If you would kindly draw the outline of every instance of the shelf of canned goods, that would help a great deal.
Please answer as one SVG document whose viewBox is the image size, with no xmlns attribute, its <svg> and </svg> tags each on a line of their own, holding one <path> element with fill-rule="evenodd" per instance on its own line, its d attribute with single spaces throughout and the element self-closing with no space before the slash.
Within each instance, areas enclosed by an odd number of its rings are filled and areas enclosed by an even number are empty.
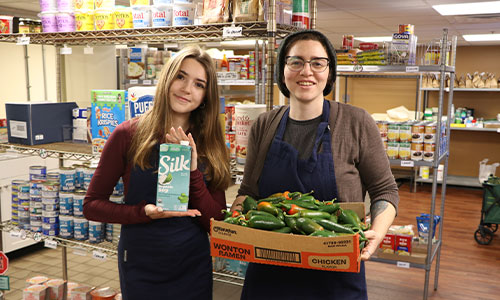
<svg viewBox="0 0 500 300">
<path fill-rule="evenodd" d="M 59 236 L 48 236 L 43 234 L 39 232 L 34 232 L 30 230 L 21 229 L 18 224 L 13 224 L 15 223 L 10 220 L 0 223 L 0 230 L 10 233 L 10 235 L 14 237 L 18 237 L 22 239 L 32 239 L 38 242 L 43 242 L 47 240 L 56 242 L 55 246 L 60 246 L 73 249 L 76 251 L 85 251 L 90 252 L 97 251 L 105 254 L 109 257 L 114 257 L 117 253 L 117 242 L 115 241 L 111 242 L 107 241 L 103 241 L 98 243 L 94 243 L 87 241 L 63 238 Z"/>
<path fill-rule="evenodd" d="M 65 44 L 70 45 L 111 44 L 143 43 L 154 42 L 162 43 L 169 42 L 180 42 L 220 41 L 223 40 L 223 28 L 233 26 L 242 27 L 241 35 L 239 38 L 246 39 L 244 38 L 266 37 L 268 34 L 268 22 L 239 22 L 237 23 L 227 23 L 200 25 L 180 26 L 167 27 L 114 30 L 68 32 L 46 33 L 12 34 L 0 35 L 0 42 L 17 42 L 19 37 L 30 37 L 29 44 L 61 45 Z M 284 38 L 290 33 L 298 30 L 296 27 L 288 25 L 276 24 L 276 38 Z"/>
<path fill-rule="evenodd" d="M 39 156 L 43 158 L 54 158 L 74 160 L 81 161 L 89 161 L 98 157 L 92 153 L 91 146 L 90 144 L 80 143 L 70 143 L 63 142 L 59 143 L 55 143 L 39 145 L 30 146 L 17 144 L 0 144 L 0 149 L 3 149 L 13 151 L 20 153 Z"/>
</svg>

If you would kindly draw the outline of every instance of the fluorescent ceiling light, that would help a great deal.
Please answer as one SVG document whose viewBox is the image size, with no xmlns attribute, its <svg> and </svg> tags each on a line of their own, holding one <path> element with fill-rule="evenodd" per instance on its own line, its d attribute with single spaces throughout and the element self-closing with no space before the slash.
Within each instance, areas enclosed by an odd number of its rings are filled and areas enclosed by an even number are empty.
<svg viewBox="0 0 500 300">
<path fill-rule="evenodd" d="M 468 35 L 462 35 L 465 40 L 468 41 L 500 41 L 500 34 L 472 34 Z"/>
<path fill-rule="evenodd" d="M 500 13 L 500 1 L 492 1 L 488 2 L 463 3 L 459 4 L 437 5 L 432 6 L 436 11 L 442 15 L 460 15 L 483 14 L 489 14 Z"/>
<path fill-rule="evenodd" d="M 392 41 L 392 36 L 382 36 L 380 37 L 355 37 L 354 39 L 364 42 L 387 42 Z"/>
</svg>

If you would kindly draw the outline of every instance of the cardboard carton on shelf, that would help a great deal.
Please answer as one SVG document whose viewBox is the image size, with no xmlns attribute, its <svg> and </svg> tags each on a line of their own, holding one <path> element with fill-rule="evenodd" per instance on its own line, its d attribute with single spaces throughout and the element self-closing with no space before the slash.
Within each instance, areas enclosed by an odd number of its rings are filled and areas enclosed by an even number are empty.
<svg viewBox="0 0 500 300">
<path fill-rule="evenodd" d="M 411 247 L 411 253 L 403 255 L 397 253 L 397 251 L 393 253 L 389 253 L 382 251 L 385 249 L 379 248 L 375 255 L 375 257 L 391 260 L 404 262 L 408 262 L 418 264 L 425 264 L 427 255 L 427 244 L 419 243 L 413 240 Z"/>
<path fill-rule="evenodd" d="M 22 103 L 5 103 L 7 119 L 8 141 L 10 143 L 29 145 L 37 145 L 58 142 L 62 142 L 66 140 L 71 140 L 72 120 L 72 109 L 77 107 L 76 102 L 65 102 L 61 103 L 45 102 L 26 102 Z"/>
<path fill-rule="evenodd" d="M 300 235 L 286 234 L 229 224 L 222 221 L 216 221 L 211 219 L 211 255 L 214 256 L 250 262 L 283 266 L 332 271 L 353 272 L 359 272 L 360 265 L 359 235 L 351 235 L 335 237 L 315 237 Z M 352 209 L 360 216 L 364 216 L 364 203 L 340 203 L 341 207 Z"/>
</svg>

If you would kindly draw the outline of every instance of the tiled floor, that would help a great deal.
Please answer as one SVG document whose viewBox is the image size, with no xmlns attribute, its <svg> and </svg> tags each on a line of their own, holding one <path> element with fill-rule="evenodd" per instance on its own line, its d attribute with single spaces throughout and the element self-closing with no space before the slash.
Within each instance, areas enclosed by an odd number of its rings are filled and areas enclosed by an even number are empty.
<svg viewBox="0 0 500 300">
<path fill-rule="evenodd" d="M 51 278 L 63 278 L 62 248 L 54 249 L 45 248 L 40 245 L 34 245 L 23 251 L 9 254 L 9 268 L 6 274 L 10 279 L 10 291 L 4 291 L 5 299 L 10 300 L 18 300 L 22 299 L 22 291 L 25 286 L 26 279 L 36 276 L 42 275 Z M 116 257 L 109 258 L 105 261 L 94 259 L 90 254 L 83 256 L 72 253 L 70 248 L 67 251 L 67 268 L 69 281 L 97 287 L 110 287 L 119 291 L 120 286 L 119 282 Z M 239 299 L 241 292 L 241 286 L 214 281 L 214 300 L 234 300 Z"/>
<path fill-rule="evenodd" d="M 43 242 L 39 244 L 7 254 L 9 258 L 9 268 L 5 275 L 9 276 L 10 284 L 10 290 L 4 291 L 5 299 L 10 300 L 18 300 L 22 299 L 22 292 L 26 283 L 26 279 L 36 276 L 42 275 L 51 278 L 63 278 L 63 259 L 62 247 L 57 247 L 57 249 L 51 249 L 43 247 Z M 77 251 L 77 255 L 71 248 L 67 248 L 67 273 L 69 281 L 96 287 L 110 287 L 117 290 L 120 288 L 116 257 L 109 257 L 104 261 L 93 258 L 91 253 L 86 253 L 86 257 L 81 255 L 82 251 Z M 241 286 L 220 282 L 214 279 L 214 300 L 235 300 L 240 298 L 241 290 Z M 232 202 L 235 198 L 237 186 L 233 186 L 227 192 L 227 201 Z"/>
</svg>

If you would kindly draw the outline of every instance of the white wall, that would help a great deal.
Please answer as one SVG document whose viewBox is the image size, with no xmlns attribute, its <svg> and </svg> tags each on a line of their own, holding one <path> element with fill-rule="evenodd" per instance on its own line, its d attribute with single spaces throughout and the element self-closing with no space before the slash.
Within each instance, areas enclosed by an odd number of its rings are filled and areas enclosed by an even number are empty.
<svg viewBox="0 0 500 300">
<path fill-rule="evenodd" d="M 65 55 L 66 73 L 67 101 L 74 101 L 81 107 L 86 107 L 90 105 L 90 90 L 95 89 L 116 89 L 116 63 L 114 46 L 97 46 L 93 48 L 94 54 L 86 56 L 83 52 L 83 46 L 73 46 L 71 55 Z M 5 102 L 27 102 L 27 96 L 24 53 L 23 47 L 10 43 L 0 43 L 0 63 L 2 74 L 0 81 L 0 118 L 5 118 Z M 45 101 L 43 76 L 42 45 L 28 45 L 30 88 L 31 101 Z M 45 57 L 47 88 L 47 102 L 57 102 L 56 50 L 55 46 L 44 46 L 45 52 Z"/>
</svg>

